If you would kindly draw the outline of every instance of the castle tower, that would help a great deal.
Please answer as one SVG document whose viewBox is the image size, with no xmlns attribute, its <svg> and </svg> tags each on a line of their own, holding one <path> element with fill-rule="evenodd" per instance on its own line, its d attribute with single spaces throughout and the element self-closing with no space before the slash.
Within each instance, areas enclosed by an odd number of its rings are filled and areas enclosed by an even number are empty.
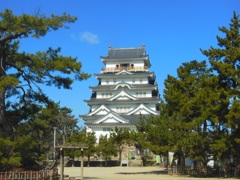
<svg viewBox="0 0 240 180">
<path fill-rule="evenodd" d="M 99 82 L 97 86 L 90 87 L 92 94 L 91 98 L 89 100 L 85 100 L 86 104 L 90 107 L 90 111 L 88 114 L 80 116 L 84 121 L 88 132 L 94 131 L 98 140 L 101 135 L 109 134 L 114 127 L 124 128 L 128 128 L 132 130 L 136 129 L 135 125 L 139 120 L 140 114 L 145 116 L 152 115 L 159 115 L 160 98 L 157 84 L 155 74 L 154 72 L 149 72 L 150 64 L 149 57 L 146 53 L 145 45 L 141 47 L 133 48 L 115 48 L 109 47 L 108 54 L 107 56 L 101 56 L 101 59 L 105 66 L 105 67 L 101 69 L 101 73 L 95 75 Z"/>
</svg>

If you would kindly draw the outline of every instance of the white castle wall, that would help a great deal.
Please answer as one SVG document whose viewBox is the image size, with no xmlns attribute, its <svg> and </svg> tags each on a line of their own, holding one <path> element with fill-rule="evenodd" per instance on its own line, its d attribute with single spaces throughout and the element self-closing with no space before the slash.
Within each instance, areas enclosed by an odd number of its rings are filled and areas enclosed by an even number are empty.
<svg viewBox="0 0 240 180">
<path fill-rule="evenodd" d="M 120 83 L 124 83 L 123 82 L 125 83 L 132 84 L 148 84 L 148 79 L 146 78 L 124 78 L 120 79 L 116 78 L 112 79 L 107 78 L 105 79 L 101 79 L 101 85 L 115 85 Z"/>
</svg>

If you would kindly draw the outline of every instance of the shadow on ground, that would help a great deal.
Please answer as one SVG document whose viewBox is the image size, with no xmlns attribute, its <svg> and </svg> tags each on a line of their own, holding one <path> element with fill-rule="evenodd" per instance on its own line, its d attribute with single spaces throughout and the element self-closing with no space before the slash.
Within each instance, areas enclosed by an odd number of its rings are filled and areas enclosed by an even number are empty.
<svg viewBox="0 0 240 180">
<path fill-rule="evenodd" d="M 168 174 L 168 171 L 166 170 L 159 170 L 157 171 L 140 172 L 119 172 L 115 174 L 118 174 L 127 175 L 142 174 L 149 174 L 160 175 L 164 175 Z"/>
<path fill-rule="evenodd" d="M 84 177 L 84 180 L 90 180 L 97 179 L 101 179 L 103 178 L 91 177 Z"/>
</svg>

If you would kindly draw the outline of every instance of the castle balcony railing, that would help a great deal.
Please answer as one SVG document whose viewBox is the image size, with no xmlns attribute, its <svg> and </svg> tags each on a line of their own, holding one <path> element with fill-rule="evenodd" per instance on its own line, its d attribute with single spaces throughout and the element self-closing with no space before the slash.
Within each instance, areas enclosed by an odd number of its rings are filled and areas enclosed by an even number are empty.
<svg viewBox="0 0 240 180">
<path fill-rule="evenodd" d="M 126 67 L 122 67 L 108 68 L 102 68 L 101 71 L 102 73 L 111 72 L 119 72 L 123 70 L 124 69 L 128 71 L 136 71 L 134 72 L 139 71 L 148 71 L 148 66 L 141 67 L 137 67 L 127 66 Z"/>
</svg>

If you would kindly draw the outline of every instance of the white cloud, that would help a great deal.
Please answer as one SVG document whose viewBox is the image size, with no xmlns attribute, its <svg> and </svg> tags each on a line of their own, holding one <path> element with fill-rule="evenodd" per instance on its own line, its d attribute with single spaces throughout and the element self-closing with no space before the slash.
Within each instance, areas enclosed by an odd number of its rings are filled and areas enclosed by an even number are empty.
<svg viewBox="0 0 240 180">
<path fill-rule="evenodd" d="M 99 39 L 97 35 L 90 32 L 83 32 L 81 33 L 80 34 L 80 39 L 81 41 L 86 42 L 92 44 L 98 44 L 100 40 Z"/>
</svg>

